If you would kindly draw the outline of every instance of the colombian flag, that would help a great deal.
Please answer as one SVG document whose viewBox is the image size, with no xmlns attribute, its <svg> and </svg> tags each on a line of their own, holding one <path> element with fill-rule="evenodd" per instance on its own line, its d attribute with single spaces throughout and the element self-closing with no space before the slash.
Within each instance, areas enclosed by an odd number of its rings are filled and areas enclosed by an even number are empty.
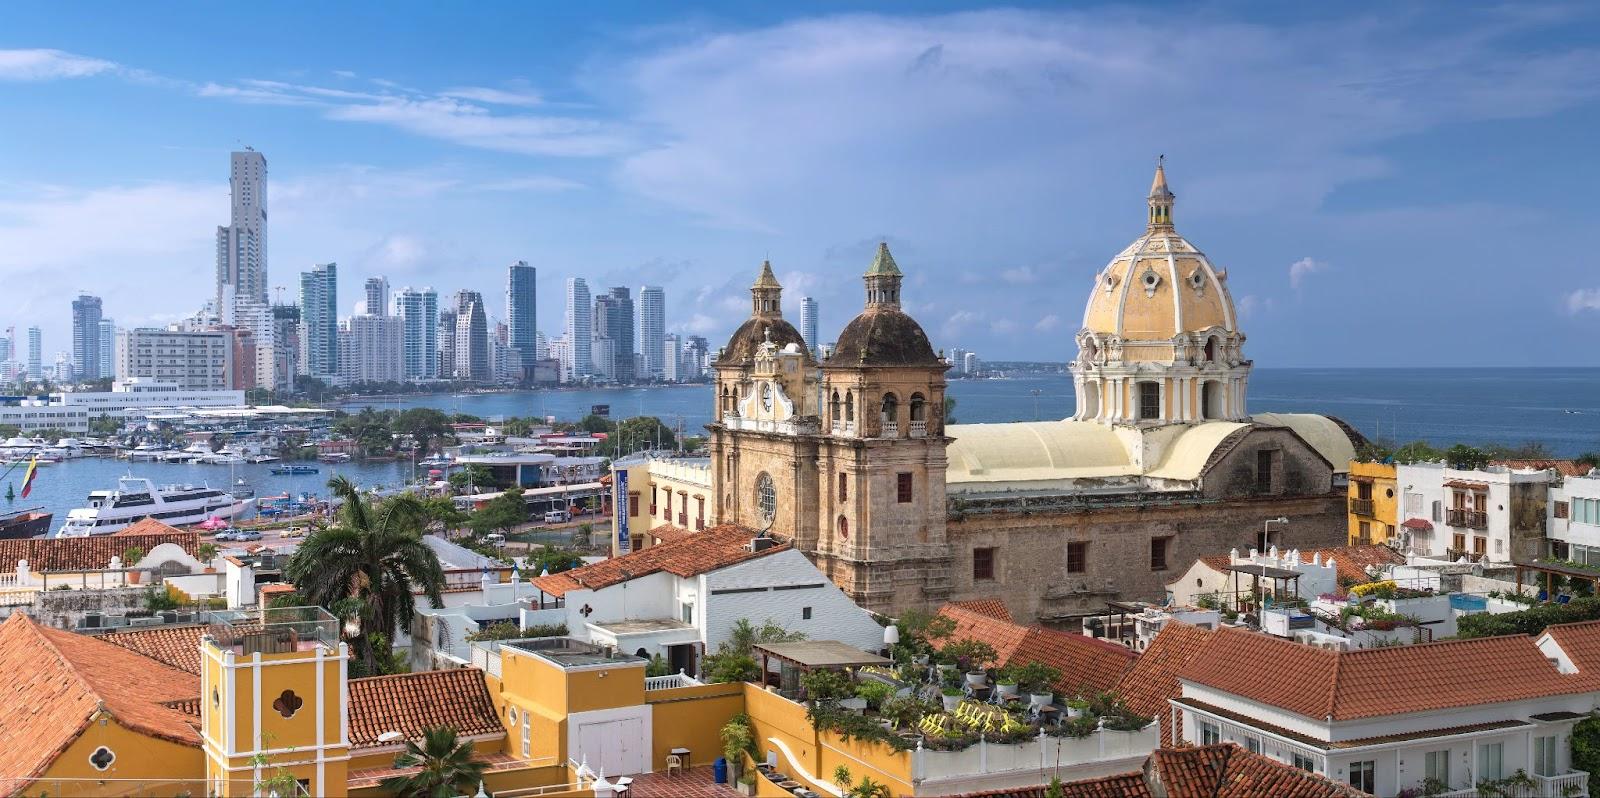
<svg viewBox="0 0 1600 798">
<path fill-rule="evenodd" d="M 27 498 L 31 490 L 36 475 L 37 467 L 37 459 L 35 456 L 30 462 L 27 470 L 23 479 L 23 485 L 21 493 L 21 498 Z"/>
</svg>

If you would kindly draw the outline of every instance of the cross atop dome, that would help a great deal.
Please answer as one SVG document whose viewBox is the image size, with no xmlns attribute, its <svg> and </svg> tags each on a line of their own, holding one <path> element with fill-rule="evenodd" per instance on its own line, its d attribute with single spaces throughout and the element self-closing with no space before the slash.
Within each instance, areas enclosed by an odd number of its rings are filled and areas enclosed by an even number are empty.
<svg viewBox="0 0 1600 798">
<path fill-rule="evenodd" d="M 1173 226 L 1171 214 L 1175 196 L 1168 187 L 1164 167 L 1164 154 L 1158 157 L 1158 164 L 1147 200 L 1148 208 L 1148 226 L 1150 230 L 1171 230 Z"/>
</svg>

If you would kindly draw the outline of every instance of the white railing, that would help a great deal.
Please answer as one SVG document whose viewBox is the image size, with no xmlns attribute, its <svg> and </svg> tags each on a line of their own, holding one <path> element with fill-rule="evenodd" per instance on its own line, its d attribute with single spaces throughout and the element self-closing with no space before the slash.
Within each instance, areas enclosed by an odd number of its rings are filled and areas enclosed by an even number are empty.
<svg viewBox="0 0 1600 798">
<path fill-rule="evenodd" d="M 854 435 L 856 426 L 854 421 L 833 421 L 831 427 L 832 434 L 849 436 Z"/>
<path fill-rule="evenodd" d="M 1581 798 L 1588 795 L 1587 788 L 1589 773 L 1578 770 L 1570 770 L 1564 773 L 1550 776 L 1531 776 L 1536 785 L 1530 788 L 1512 787 L 1507 794 L 1511 798 Z M 1474 786 L 1442 793 L 1440 798 L 1480 798 L 1484 793 Z"/>
<path fill-rule="evenodd" d="M 665 676 L 647 677 L 645 684 L 646 691 L 686 687 L 699 686 L 703 683 L 681 671 L 678 673 Z"/>
<path fill-rule="evenodd" d="M 927 421 L 922 421 L 914 420 L 910 422 L 909 431 L 909 436 L 913 438 L 919 438 L 926 437 L 927 433 Z"/>
<path fill-rule="evenodd" d="M 898 437 L 898 426 L 897 422 L 888 421 L 883 423 L 881 437 L 889 438 Z"/>
</svg>

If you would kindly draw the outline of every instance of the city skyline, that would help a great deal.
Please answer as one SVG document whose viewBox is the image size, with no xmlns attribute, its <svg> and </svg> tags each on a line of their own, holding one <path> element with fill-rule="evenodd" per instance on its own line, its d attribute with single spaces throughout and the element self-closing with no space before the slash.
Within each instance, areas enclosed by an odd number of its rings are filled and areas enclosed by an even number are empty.
<svg viewBox="0 0 1600 798">
<path fill-rule="evenodd" d="M 343 40 L 338 31 L 370 23 L 360 10 L 341 10 L 309 32 L 283 9 L 263 14 L 258 37 L 189 43 L 130 9 L 107 9 L 106 24 L 142 34 L 116 43 L 95 39 L 41 6 L 15 8 L 0 39 L 0 100 L 28 123 L 0 132 L 0 267 L 18 286 L 6 323 L 65 341 L 69 297 L 89 289 L 126 328 L 179 321 L 204 299 L 229 189 L 219 163 L 249 144 L 271 161 L 272 192 L 270 299 L 293 299 L 295 275 L 322 261 L 346 265 L 342 296 L 354 297 L 364 275 L 498 297 L 507 261 L 522 260 L 539 269 L 539 316 L 560 318 L 566 278 L 584 274 L 595 286 L 657 284 L 678 300 L 667 331 L 719 338 L 738 316 L 744 275 L 768 256 L 785 285 L 820 302 L 823 332 L 848 319 L 850 283 L 881 238 L 926 282 L 914 307 L 938 347 L 968 346 L 995 359 L 1067 360 L 1082 311 L 1073 298 L 1137 228 L 1142 183 L 1157 155 L 1166 153 L 1185 212 L 1178 222 L 1229 274 L 1242 314 L 1263 344 L 1253 354 L 1265 366 L 1594 364 L 1578 341 L 1600 329 L 1600 284 L 1587 260 L 1540 260 L 1534 279 L 1514 265 L 1565 230 L 1567 186 L 1596 177 L 1579 139 L 1600 113 L 1592 72 L 1597 9 L 1580 6 L 1453 7 L 1449 16 L 1414 9 L 1332 10 L 1314 18 L 1181 8 L 990 9 L 966 4 L 889 14 L 843 3 L 808 14 L 761 8 L 636 9 L 608 34 L 577 19 L 512 8 L 496 23 L 412 7 L 397 48 Z M 1531 354 L 1489 325 L 1459 325 L 1462 316 L 1517 320 L 1521 331 L 1553 343 Z M 396 57 L 446 39 L 479 42 L 441 62 Z M 337 54 L 308 69 L 280 52 L 292 30 L 301 46 Z M 130 128 L 116 123 L 134 109 L 173 124 Z M 1426 355 L 1388 340 L 1436 342 Z M 1337 53 L 1316 45 L 1330 35 L 1344 43 Z M 1175 131 L 1169 115 L 1194 121 Z"/>
</svg>

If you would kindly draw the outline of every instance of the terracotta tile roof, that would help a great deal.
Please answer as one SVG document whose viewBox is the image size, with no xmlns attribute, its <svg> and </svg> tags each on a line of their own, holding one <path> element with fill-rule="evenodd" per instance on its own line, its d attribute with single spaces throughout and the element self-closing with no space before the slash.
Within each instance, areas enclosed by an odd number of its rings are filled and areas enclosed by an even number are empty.
<svg viewBox="0 0 1600 798">
<path fill-rule="evenodd" d="M 1302 561 L 1308 562 L 1318 554 L 1324 563 L 1331 557 L 1335 560 L 1338 581 L 1343 585 L 1357 584 L 1372 581 L 1366 572 L 1366 567 L 1405 564 L 1405 556 L 1386 546 L 1375 544 L 1304 550 L 1300 552 Z M 1230 564 L 1230 556 L 1223 554 L 1196 558 L 1218 572 L 1223 572 Z"/>
<path fill-rule="evenodd" d="M 971 611 L 1007 622 L 1013 622 L 1014 618 L 1002 600 L 995 598 L 948 602 L 950 605 Z"/>
<path fill-rule="evenodd" d="M 1600 621 L 1582 622 L 1548 626 L 1543 634 L 1552 638 L 1571 659 L 1580 672 L 1586 671 L 1600 676 Z"/>
<path fill-rule="evenodd" d="M 19 778 L 40 775 L 87 727 L 101 706 L 120 724 L 138 732 L 189 745 L 200 745 L 199 735 L 183 713 L 162 703 L 196 697 L 200 687 L 195 677 L 94 638 L 43 627 L 24 613 L 13 613 L 0 627 L 0 671 L 8 675 L 0 684 L 0 773 Z M 17 791 L 27 785 L 16 783 Z"/>
<path fill-rule="evenodd" d="M 109 537 L 130 537 L 154 534 L 167 534 L 180 533 L 178 529 L 153 518 L 144 518 L 114 533 Z"/>
<path fill-rule="evenodd" d="M 1116 692 L 1131 710 L 1143 716 L 1156 718 L 1160 723 L 1161 745 L 1172 745 L 1173 739 L 1168 700 L 1182 694 L 1177 675 L 1204 653 L 1216 632 L 1173 620 L 1166 624 L 1116 685 Z"/>
<path fill-rule="evenodd" d="M 1195 660 L 1178 675 L 1183 679 L 1315 719 L 1347 720 L 1462 707 L 1600 690 L 1600 673 L 1561 674 L 1538 649 L 1533 638 L 1519 635 L 1450 641 L 1343 652 L 1328 651 L 1250 631 L 1219 628 L 1204 656 Z"/>
<path fill-rule="evenodd" d="M 1061 795 L 1065 798 L 1148 798 L 1153 794 L 1142 772 L 1132 772 L 1076 781 L 1063 781 Z M 1048 785 L 1007 788 L 960 794 L 952 798 L 1045 798 Z"/>
<path fill-rule="evenodd" d="M 1522 720 L 1508 719 L 1441 728 L 1434 727 L 1417 731 L 1329 742 L 1294 730 L 1263 721 L 1258 715 L 1237 712 L 1189 697 L 1173 698 L 1173 704 L 1193 709 L 1299 743 L 1306 747 L 1329 751 L 1429 738 L 1443 737 L 1487 731 L 1531 727 L 1531 723 Z"/>
<path fill-rule="evenodd" d="M 108 632 L 100 635 L 98 639 L 116 645 L 178 669 L 199 676 L 200 670 L 199 640 L 206 629 L 202 624 L 162 626 Z"/>
<path fill-rule="evenodd" d="M 645 534 L 652 536 L 660 543 L 677 541 L 697 533 L 669 524 L 649 529 Z"/>
<path fill-rule="evenodd" d="M 129 547 L 137 547 L 148 553 L 156 546 L 165 543 L 175 543 L 193 556 L 200 541 L 197 532 L 171 531 L 139 535 L 110 535 L 82 538 L 0 539 L 0 573 L 14 573 L 18 562 L 26 559 L 31 570 L 37 573 L 95 571 L 107 568 L 112 557 L 120 557 Z"/>
<path fill-rule="evenodd" d="M 788 544 L 780 544 L 759 552 L 751 552 L 746 547 L 757 532 L 731 524 L 712 527 L 703 532 L 560 573 L 534 578 L 531 583 L 549 595 L 562 596 L 568 591 L 581 588 L 596 589 L 620 583 L 630 578 L 636 578 L 663 571 L 682 577 L 689 577 L 716 570 L 746 560 L 788 549 Z"/>
<path fill-rule="evenodd" d="M 1231 743 L 1193 748 L 1159 749 L 1151 754 L 1151 763 L 1165 789 L 1166 798 L 1257 798 L 1262 795 L 1283 798 L 1352 798 L 1367 794 L 1317 775 L 1248 751 Z"/>
<path fill-rule="evenodd" d="M 997 651 L 999 668 L 1015 663 L 1041 662 L 1060 669 L 1063 675 L 1056 685 L 1057 691 L 1066 694 L 1076 694 L 1087 689 L 1101 691 L 1113 689 L 1136 656 L 1130 649 L 1094 638 L 1036 626 L 1024 626 L 953 604 L 945 604 L 938 613 L 955 621 L 956 630 L 940 646 L 965 638 L 986 642 Z"/>
<path fill-rule="evenodd" d="M 349 680 L 349 737 L 353 749 L 383 745 L 377 738 L 385 732 L 396 731 L 408 738 L 419 738 L 425 729 L 442 725 L 453 727 L 461 737 L 504 733 L 482 671 L 470 668 L 463 668 Z"/>
<path fill-rule="evenodd" d="M 1547 470 L 1552 468 L 1565 477 L 1588 475 L 1591 467 L 1586 464 L 1581 464 L 1573 460 L 1551 459 L 1501 459 L 1492 460 L 1490 464 L 1515 469 Z"/>
<path fill-rule="evenodd" d="M 347 789 L 359 789 L 377 787 L 387 778 L 420 772 L 421 767 L 397 768 L 391 766 L 383 768 L 368 768 L 349 771 L 347 775 Z M 499 772 L 531 767 L 529 762 L 503 752 L 477 753 L 472 760 L 485 764 L 487 772 Z"/>
</svg>

